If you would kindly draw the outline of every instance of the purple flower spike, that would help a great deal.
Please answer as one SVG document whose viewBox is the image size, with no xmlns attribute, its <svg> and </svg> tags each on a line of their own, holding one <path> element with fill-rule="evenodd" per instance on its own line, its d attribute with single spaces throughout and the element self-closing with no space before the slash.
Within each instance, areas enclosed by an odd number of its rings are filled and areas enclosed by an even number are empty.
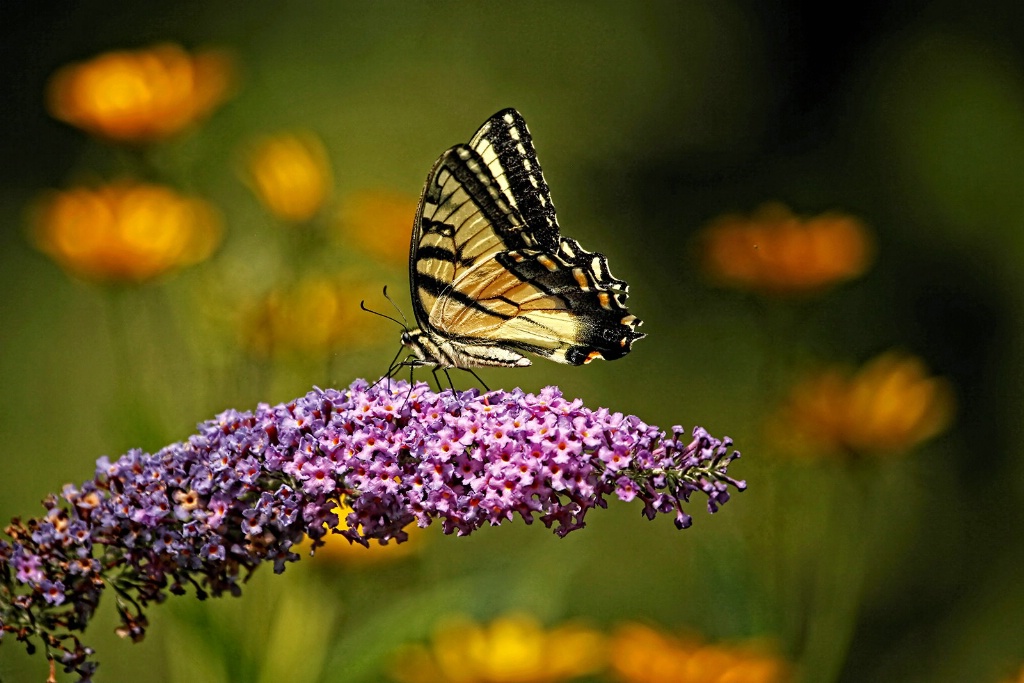
<svg viewBox="0 0 1024 683">
<path fill-rule="evenodd" d="M 369 386 L 360 379 L 344 391 L 315 389 L 302 398 L 276 406 L 260 404 L 253 414 L 230 410 L 199 426 L 198 434 L 151 454 L 133 449 L 115 462 L 100 457 L 94 479 L 45 499 L 46 515 L 23 523 L 16 518 L 6 530 L 10 540 L 0 540 L 0 638 L 8 632 L 29 645 L 38 638 L 50 659 L 88 680 L 97 665 L 72 632 L 85 630 L 105 587 L 115 588 L 122 624 L 118 632 L 137 641 L 145 636 L 144 606 L 193 587 L 199 597 L 240 594 L 245 576 L 263 562 L 273 562 L 276 573 L 300 556 L 292 550 L 307 536 L 316 550 L 330 531 L 357 543 L 405 541 L 407 525 L 440 522 L 445 533 L 463 535 L 519 517 L 528 524 L 538 519 L 561 536 L 583 527 L 586 513 L 613 495 L 625 501 L 641 499 L 646 517 L 670 513 L 679 529 L 693 522 L 683 507 L 695 491 L 706 495 L 709 513 L 728 501 L 730 487 L 743 491 L 745 483 L 727 476 L 728 465 L 739 456 L 729 439 L 717 440 L 698 427 L 689 438 L 679 426 L 669 435 L 635 417 L 586 408 L 549 386 L 536 395 L 521 392 L 431 391 L 425 383 Z M 343 531 L 332 509 L 342 496 L 351 508 Z"/>
</svg>

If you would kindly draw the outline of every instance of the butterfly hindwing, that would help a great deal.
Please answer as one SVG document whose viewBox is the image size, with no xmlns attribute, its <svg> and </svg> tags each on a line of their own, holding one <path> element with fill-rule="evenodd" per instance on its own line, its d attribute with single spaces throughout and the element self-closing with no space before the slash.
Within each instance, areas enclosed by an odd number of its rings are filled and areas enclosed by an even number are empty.
<svg viewBox="0 0 1024 683">
<path fill-rule="evenodd" d="M 605 256 L 585 251 L 574 239 L 562 237 L 557 252 L 549 254 L 532 250 L 515 250 L 498 254 L 495 259 L 513 275 L 531 287 L 531 294 L 520 292 L 516 300 L 521 310 L 514 322 L 506 323 L 505 328 L 517 327 L 520 317 L 534 326 L 529 331 L 550 341 L 539 349 L 529 348 L 529 338 L 517 348 L 547 356 L 559 362 L 578 365 L 600 358 L 611 360 L 627 354 L 633 341 L 642 335 L 633 330 L 639 322 L 624 306 L 629 290 L 625 283 L 610 276 Z M 505 336 L 515 339 L 514 335 L 502 331 Z"/>
<path fill-rule="evenodd" d="M 605 256 L 584 250 L 574 239 L 561 237 L 551 199 L 526 124 L 515 110 L 505 110 L 488 119 L 467 145 L 456 145 L 440 157 L 429 174 L 417 214 L 410 254 L 410 277 L 416 319 L 426 340 L 412 346 L 422 361 L 446 366 L 505 365 L 530 364 L 517 351 L 534 353 L 562 363 L 579 365 L 597 358 L 614 359 L 626 354 L 635 340 L 645 336 L 634 329 L 641 323 L 624 307 L 629 286 L 611 275 Z"/>
</svg>

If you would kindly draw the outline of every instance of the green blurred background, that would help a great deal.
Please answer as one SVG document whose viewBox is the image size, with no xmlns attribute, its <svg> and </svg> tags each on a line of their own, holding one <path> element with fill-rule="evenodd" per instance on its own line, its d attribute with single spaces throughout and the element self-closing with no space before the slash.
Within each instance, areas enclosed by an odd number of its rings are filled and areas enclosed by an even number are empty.
<svg viewBox="0 0 1024 683">
<path fill-rule="evenodd" d="M 0 151 L 0 502 L 0 518 L 37 515 L 42 495 L 91 476 L 95 457 L 175 442 L 220 410 L 288 400 L 310 389 L 380 376 L 397 345 L 398 328 L 367 326 L 363 343 L 316 358 L 247 358 L 219 314 L 241 295 L 293 277 L 275 256 L 281 230 L 239 179 L 240 150 L 259 136 L 287 129 L 311 129 L 323 140 L 333 172 L 336 204 L 352 192 L 380 190 L 416 197 L 432 161 L 499 109 L 514 105 L 528 120 L 566 233 L 607 254 L 649 336 L 621 361 L 573 369 L 539 361 L 531 369 L 480 372 L 491 387 L 559 385 L 566 394 L 668 427 L 679 423 L 733 436 L 744 455 L 734 469 L 751 487 L 713 518 L 697 510 L 694 528 L 679 533 L 665 520 L 647 523 L 633 504 L 593 513 L 586 529 L 560 541 L 542 528 L 515 524 L 456 540 L 435 532 L 418 555 L 373 571 L 306 561 L 278 577 L 262 570 L 244 599 L 155 607 L 146 642 L 133 646 L 114 637 L 111 604 L 87 634 L 102 663 L 97 681 L 215 681 L 218 657 L 233 659 L 230 679 L 350 681 L 380 681 L 392 648 L 424 636 L 442 615 L 461 612 L 485 620 L 512 610 L 528 611 L 550 624 L 578 616 L 599 627 L 631 619 L 728 641 L 767 636 L 804 666 L 809 681 L 998 681 L 1024 662 L 1024 466 L 1019 445 L 1024 354 L 1024 6 L 1017 2 L 728 0 L 657 2 L 354 3 L 168 2 L 158 3 L 50 2 L 0 7 Z M 110 50 L 143 47 L 160 41 L 233 50 L 241 75 L 236 95 L 193 132 L 162 145 L 148 160 L 165 182 L 209 199 L 224 215 L 225 241 L 214 259 L 152 284 L 117 290 L 74 280 L 28 244 L 26 210 L 41 191 L 124 175 L 132 156 L 49 117 L 43 100 L 47 80 L 60 66 Z M 779 463 L 761 425 L 798 369 L 810 361 L 859 363 L 890 347 L 911 351 L 954 384 L 959 408 L 951 430 L 904 457 L 846 469 Z M 863 278 L 807 302 L 766 302 L 705 284 L 690 246 L 694 234 L 715 216 L 780 200 L 802 215 L 837 209 L 860 217 L 876 235 L 876 264 Z M 385 285 L 408 312 L 404 267 L 379 264 L 326 239 L 300 261 L 316 272 L 338 263 L 356 267 L 372 292 Z M 44 664 L 12 641 L 0 648 L 0 680 L 42 680 Z M 858 579 L 833 546 L 865 558 L 863 591 Z M 849 505 L 838 526 L 829 526 L 828 505 Z M 780 555 L 781 572 L 767 571 L 765 553 Z M 390 312 L 380 296 L 370 306 Z"/>
</svg>

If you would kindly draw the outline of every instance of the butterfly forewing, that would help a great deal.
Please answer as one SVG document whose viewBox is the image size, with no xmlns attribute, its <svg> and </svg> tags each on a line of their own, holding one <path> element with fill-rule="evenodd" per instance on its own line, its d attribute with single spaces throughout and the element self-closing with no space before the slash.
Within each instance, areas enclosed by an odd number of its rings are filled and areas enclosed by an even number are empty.
<svg viewBox="0 0 1024 683">
<path fill-rule="evenodd" d="M 456 146 L 441 156 L 431 172 L 422 196 L 414 230 L 410 263 L 410 275 L 416 319 L 421 327 L 430 326 L 431 311 L 436 308 L 439 296 L 482 313 L 488 312 L 469 295 L 453 286 L 457 279 L 480 260 L 506 249 L 511 237 L 520 231 L 524 223 L 499 192 L 479 157 L 466 146 Z M 434 330 L 443 334 L 447 329 L 441 327 Z"/>
<path fill-rule="evenodd" d="M 475 134 L 468 145 L 458 145 L 447 151 L 435 164 L 428 177 L 414 227 L 410 261 L 410 276 L 416 319 L 430 346 L 416 350 L 424 362 L 456 366 L 529 364 L 516 351 L 532 352 L 559 362 L 577 365 L 599 358 L 614 359 L 626 354 L 635 340 L 645 336 L 634 329 L 641 323 L 624 308 L 628 285 L 612 276 L 603 255 L 586 251 L 574 240 L 560 236 L 554 209 L 526 124 L 518 113 L 510 109 L 495 114 Z"/>
<path fill-rule="evenodd" d="M 557 248 L 560 233 L 555 208 L 532 141 L 532 137 L 522 116 L 514 109 L 510 108 L 497 113 L 481 126 L 468 144 L 481 156 L 510 205 L 515 208 L 525 221 L 529 229 L 527 234 L 528 246 L 549 250 Z"/>
</svg>

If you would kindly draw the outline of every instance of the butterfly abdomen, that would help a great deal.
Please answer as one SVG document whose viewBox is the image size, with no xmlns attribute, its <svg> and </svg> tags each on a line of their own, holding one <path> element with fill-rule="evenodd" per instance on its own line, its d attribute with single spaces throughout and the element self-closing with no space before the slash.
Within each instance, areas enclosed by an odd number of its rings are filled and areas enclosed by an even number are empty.
<svg viewBox="0 0 1024 683">
<path fill-rule="evenodd" d="M 531 361 L 514 350 L 501 345 L 485 344 L 468 344 L 426 333 L 418 328 L 402 334 L 402 344 L 414 352 L 418 360 L 412 365 L 435 365 L 441 368 L 510 367 L 525 367 L 531 365 Z"/>
</svg>

